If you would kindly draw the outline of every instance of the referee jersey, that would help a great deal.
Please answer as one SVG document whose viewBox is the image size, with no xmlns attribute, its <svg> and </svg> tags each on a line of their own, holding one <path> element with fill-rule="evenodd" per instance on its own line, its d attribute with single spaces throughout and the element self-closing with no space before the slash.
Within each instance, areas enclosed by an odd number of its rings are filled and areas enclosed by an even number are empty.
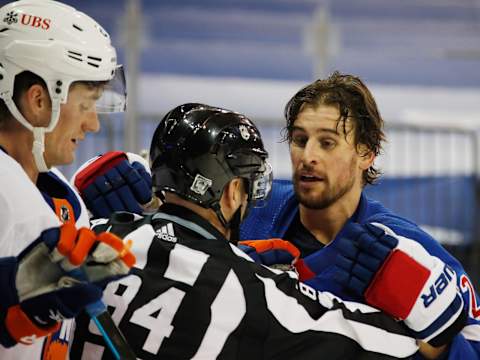
<svg viewBox="0 0 480 360">
<path fill-rule="evenodd" d="M 374 359 L 409 358 L 417 351 L 416 343 L 404 326 L 377 310 L 360 303 L 344 302 L 329 293 L 319 292 L 297 281 L 295 274 L 273 270 L 253 262 L 240 250 L 225 239 L 214 227 L 192 211 L 176 205 L 166 204 L 157 213 L 143 217 L 128 213 L 116 213 L 109 219 L 96 220 L 93 226 L 95 231 L 111 231 L 133 242 L 132 250 L 137 255 L 137 263 L 131 275 L 107 286 L 104 293 L 104 299 L 114 320 L 122 331 L 139 359 L 234 359 L 243 360 L 266 359 Z M 77 319 L 73 342 L 70 352 L 70 359 L 113 359 L 100 334 L 85 315 Z"/>
</svg>

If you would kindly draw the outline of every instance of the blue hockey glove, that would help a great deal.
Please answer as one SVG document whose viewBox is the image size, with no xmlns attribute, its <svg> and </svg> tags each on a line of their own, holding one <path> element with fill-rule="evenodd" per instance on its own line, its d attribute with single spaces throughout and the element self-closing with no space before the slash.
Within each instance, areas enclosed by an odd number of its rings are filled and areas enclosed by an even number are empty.
<svg viewBox="0 0 480 360">
<path fill-rule="evenodd" d="M 391 252 L 398 244 L 398 240 L 395 238 L 386 234 L 383 230 L 370 224 L 363 225 L 352 223 L 345 226 L 344 233 L 344 237 L 338 239 L 337 248 L 339 252 L 336 261 L 337 270 L 336 274 L 336 280 L 344 286 L 354 292 L 357 296 L 362 297 L 368 286 L 371 282 L 379 269 Z"/>
<path fill-rule="evenodd" d="M 79 192 L 87 207 L 94 217 L 109 217 L 114 211 L 127 211 L 141 214 L 144 210 L 142 205 L 147 204 L 152 200 L 152 182 L 149 167 L 146 161 L 138 155 L 118 151 L 114 152 L 109 152 L 88 161 L 73 175 L 72 182 Z"/>
<path fill-rule="evenodd" d="M 344 235 L 336 245 L 339 253 L 336 259 L 336 280 L 344 286 L 365 299 L 366 303 L 382 310 L 394 317 L 403 320 L 419 340 L 427 341 L 434 346 L 440 346 L 449 342 L 464 325 L 466 316 L 463 310 L 463 300 L 456 285 L 456 275 L 454 270 L 438 258 L 431 255 L 416 241 L 397 235 L 388 227 L 379 223 L 364 224 L 348 223 L 344 229 Z"/>
<path fill-rule="evenodd" d="M 78 231 L 70 224 L 65 224 L 59 229 L 51 229 L 44 232 L 40 238 L 29 246 L 17 257 L 4 258 L 0 260 L 0 284 L 2 284 L 2 296 L 0 300 L 0 343 L 6 347 L 12 346 L 17 342 L 29 344 L 35 339 L 58 330 L 60 320 L 74 317 L 88 305 L 99 301 L 103 295 L 100 287 L 127 274 L 135 261 L 135 257 L 117 236 L 109 233 L 96 234 L 85 228 Z M 73 275 L 80 270 L 84 281 Z"/>
</svg>

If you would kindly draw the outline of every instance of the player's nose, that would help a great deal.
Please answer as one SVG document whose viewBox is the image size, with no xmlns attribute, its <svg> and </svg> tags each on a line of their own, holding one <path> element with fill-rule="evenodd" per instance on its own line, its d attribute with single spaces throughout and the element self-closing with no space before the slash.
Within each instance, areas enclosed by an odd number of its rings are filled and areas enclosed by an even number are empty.
<svg viewBox="0 0 480 360">
<path fill-rule="evenodd" d="M 85 117 L 82 128 L 85 132 L 98 132 L 100 129 L 100 124 L 97 112 L 93 111 L 85 115 Z"/>
</svg>

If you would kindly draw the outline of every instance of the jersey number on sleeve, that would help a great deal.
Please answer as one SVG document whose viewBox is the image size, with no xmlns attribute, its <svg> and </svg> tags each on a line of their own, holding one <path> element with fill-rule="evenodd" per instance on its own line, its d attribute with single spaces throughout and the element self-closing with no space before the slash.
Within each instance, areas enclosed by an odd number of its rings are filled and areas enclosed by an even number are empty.
<svg viewBox="0 0 480 360">
<path fill-rule="evenodd" d="M 480 316 L 480 309 L 477 304 L 476 298 L 476 294 L 473 286 L 471 282 L 467 276 L 463 274 L 460 278 L 460 283 L 463 293 L 468 292 L 470 297 L 469 310 L 470 314 L 469 315 L 473 318 L 478 319 Z"/>
</svg>

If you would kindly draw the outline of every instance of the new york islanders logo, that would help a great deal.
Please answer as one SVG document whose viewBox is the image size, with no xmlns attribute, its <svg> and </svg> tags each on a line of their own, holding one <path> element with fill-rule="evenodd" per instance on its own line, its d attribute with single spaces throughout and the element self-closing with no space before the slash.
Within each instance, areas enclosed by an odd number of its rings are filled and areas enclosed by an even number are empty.
<svg viewBox="0 0 480 360">
<path fill-rule="evenodd" d="M 64 223 L 68 222 L 71 218 L 70 212 L 67 206 L 62 205 L 60 208 L 60 218 L 63 223 Z"/>
</svg>

